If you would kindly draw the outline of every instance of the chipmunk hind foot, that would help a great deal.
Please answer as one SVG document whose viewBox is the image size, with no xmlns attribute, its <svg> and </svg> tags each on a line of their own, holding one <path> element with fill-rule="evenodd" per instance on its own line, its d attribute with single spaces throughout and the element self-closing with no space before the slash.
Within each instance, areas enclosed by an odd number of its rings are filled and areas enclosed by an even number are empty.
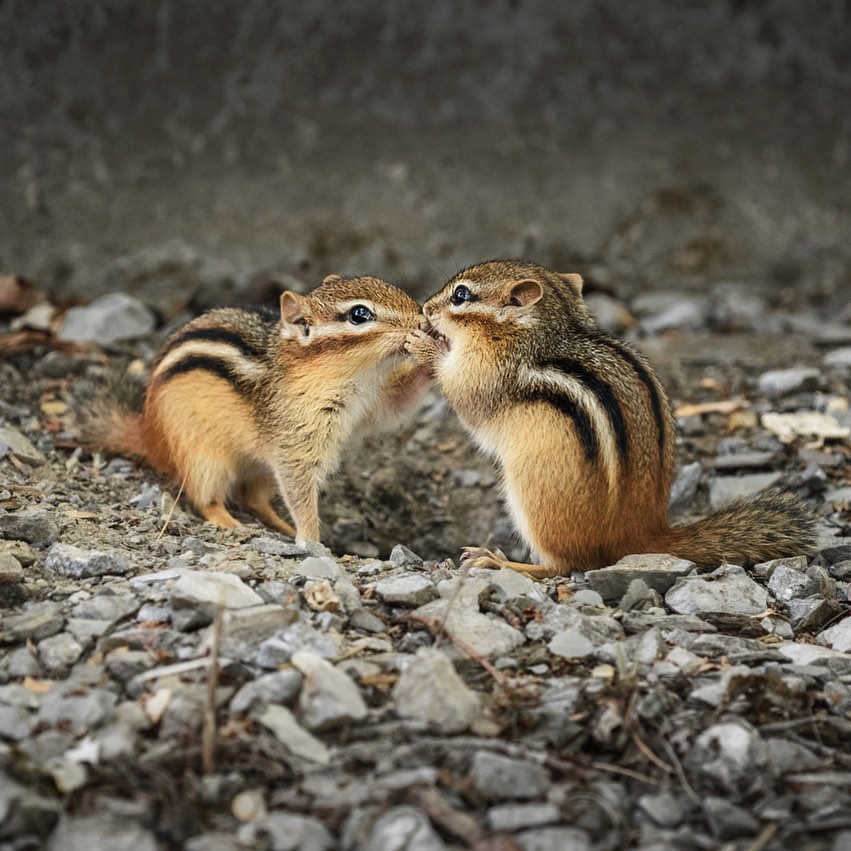
<svg viewBox="0 0 851 851">
<path fill-rule="evenodd" d="M 499 570 L 503 568 L 526 574 L 533 579 L 539 579 L 565 575 L 566 571 L 547 564 L 537 565 L 511 561 L 500 549 L 491 550 L 483 547 L 463 547 L 461 558 L 462 564 L 468 567 Z"/>
</svg>

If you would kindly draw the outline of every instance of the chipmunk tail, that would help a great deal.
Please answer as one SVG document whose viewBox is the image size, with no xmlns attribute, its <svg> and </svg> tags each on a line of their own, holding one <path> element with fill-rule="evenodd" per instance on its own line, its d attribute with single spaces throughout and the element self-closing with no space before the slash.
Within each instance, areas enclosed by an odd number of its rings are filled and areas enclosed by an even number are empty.
<svg viewBox="0 0 851 851">
<path fill-rule="evenodd" d="M 713 566 L 724 562 L 747 565 L 792 555 L 811 554 L 815 549 L 817 516 L 809 506 L 794 494 L 772 489 L 753 498 L 738 500 L 692 524 L 671 528 L 659 534 L 652 543 L 648 551 L 665 552 L 693 561 L 701 566 Z"/>
<path fill-rule="evenodd" d="M 116 370 L 97 380 L 81 383 L 75 387 L 72 402 L 76 433 L 81 446 L 90 450 L 101 450 L 109 453 L 145 459 L 147 455 L 142 414 L 142 405 L 144 397 L 144 383 L 124 371 Z"/>
</svg>

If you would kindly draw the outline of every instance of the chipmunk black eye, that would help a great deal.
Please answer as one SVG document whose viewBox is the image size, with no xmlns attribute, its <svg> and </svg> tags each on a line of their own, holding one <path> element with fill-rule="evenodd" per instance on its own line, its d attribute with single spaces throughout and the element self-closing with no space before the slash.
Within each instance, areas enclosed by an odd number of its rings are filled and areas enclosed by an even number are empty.
<svg viewBox="0 0 851 851">
<path fill-rule="evenodd" d="M 454 290 L 450 299 L 451 303 L 456 306 L 463 304 L 465 302 L 470 302 L 475 301 L 477 297 L 464 285 L 459 285 Z"/>
<path fill-rule="evenodd" d="M 347 317 L 352 324 L 362 324 L 366 322 L 373 321 L 375 317 L 372 311 L 364 305 L 355 305 L 348 310 Z"/>
</svg>

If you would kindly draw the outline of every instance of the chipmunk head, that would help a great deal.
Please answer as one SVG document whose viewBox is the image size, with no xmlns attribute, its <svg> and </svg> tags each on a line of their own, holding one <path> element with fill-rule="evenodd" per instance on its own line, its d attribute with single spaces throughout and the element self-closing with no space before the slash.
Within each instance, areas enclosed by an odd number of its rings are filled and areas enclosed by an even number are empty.
<svg viewBox="0 0 851 851">
<path fill-rule="evenodd" d="M 446 352 L 458 345 L 475 344 L 477 339 L 492 343 L 522 340 L 534 328 L 540 327 L 548 332 L 565 333 L 593 323 L 581 297 L 583 280 L 579 275 L 557 273 L 533 263 L 517 260 L 494 260 L 471 267 L 457 273 L 444 288 L 425 303 L 423 313 Z"/>
<path fill-rule="evenodd" d="M 313 292 L 305 296 L 287 290 L 281 297 L 281 334 L 284 339 L 303 347 L 304 352 L 326 355 L 343 351 L 353 365 L 362 360 L 373 361 L 404 353 L 403 346 L 407 333 L 418 326 L 421 316 L 418 304 L 404 292 L 377 278 L 330 275 Z"/>
</svg>

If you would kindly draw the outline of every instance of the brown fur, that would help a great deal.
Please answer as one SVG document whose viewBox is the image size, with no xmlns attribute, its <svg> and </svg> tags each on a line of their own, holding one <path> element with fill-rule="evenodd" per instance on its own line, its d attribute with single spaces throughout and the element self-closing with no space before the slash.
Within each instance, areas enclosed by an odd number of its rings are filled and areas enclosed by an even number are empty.
<svg viewBox="0 0 851 851">
<path fill-rule="evenodd" d="M 206 520 L 224 528 L 238 525 L 225 503 L 238 500 L 267 525 L 302 539 L 319 539 L 318 493 L 322 483 L 337 463 L 344 443 L 355 429 L 387 408 L 409 403 L 427 371 L 404 360 L 404 341 L 421 319 L 417 302 L 379 279 L 330 277 L 308 297 L 284 292 L 281 301 L 281 318 L 277 321 L 246 311 L 234 309 L 213 310 L 173 333 L 153 361 L 141 413 L 130 411 L 113 396 L 102 397 L 87 407 L 81 431 L 85 444 L 142 458 L 153 467 L 181 482 L 188 498 Z M 347 312 L 355 304 L 368 305 L 375 320 L 354 324 Z M 295 528 L 278 516 L 270 502 L 279 491 L 295 522 Z"/>
<path fill-rule="evenodd" d="M 472 564 L 527 570 L 541 576 L 604 566 L 634 552 L 669 552 L 708 566 L 728 559 L 749 563 L 812 549 L 814 518 L 805 505 L 792 496 L 770 493 L 720 511 L 694 525 L 670 529 L 667 519 L 675 427 L 670 401 L 652 369 L 636 352 L 600 331 L 584 306 L 579 275 L 561 275 L 537 265 L 520 261 L 492 261 L 459 272 L 423 308 L 432 333 L 414 332 L 407 345 L 418 361 L 432 370 L 443 391 L 475 439 L 498 460 L 502 468 L 506 499 L 518 530 L 544 564 L 534 566 L 512 563 L 483 549 L 470 549 Z M 467 288 L 472 300 L 453 305 L 458 286 Z"/>
</svg>

